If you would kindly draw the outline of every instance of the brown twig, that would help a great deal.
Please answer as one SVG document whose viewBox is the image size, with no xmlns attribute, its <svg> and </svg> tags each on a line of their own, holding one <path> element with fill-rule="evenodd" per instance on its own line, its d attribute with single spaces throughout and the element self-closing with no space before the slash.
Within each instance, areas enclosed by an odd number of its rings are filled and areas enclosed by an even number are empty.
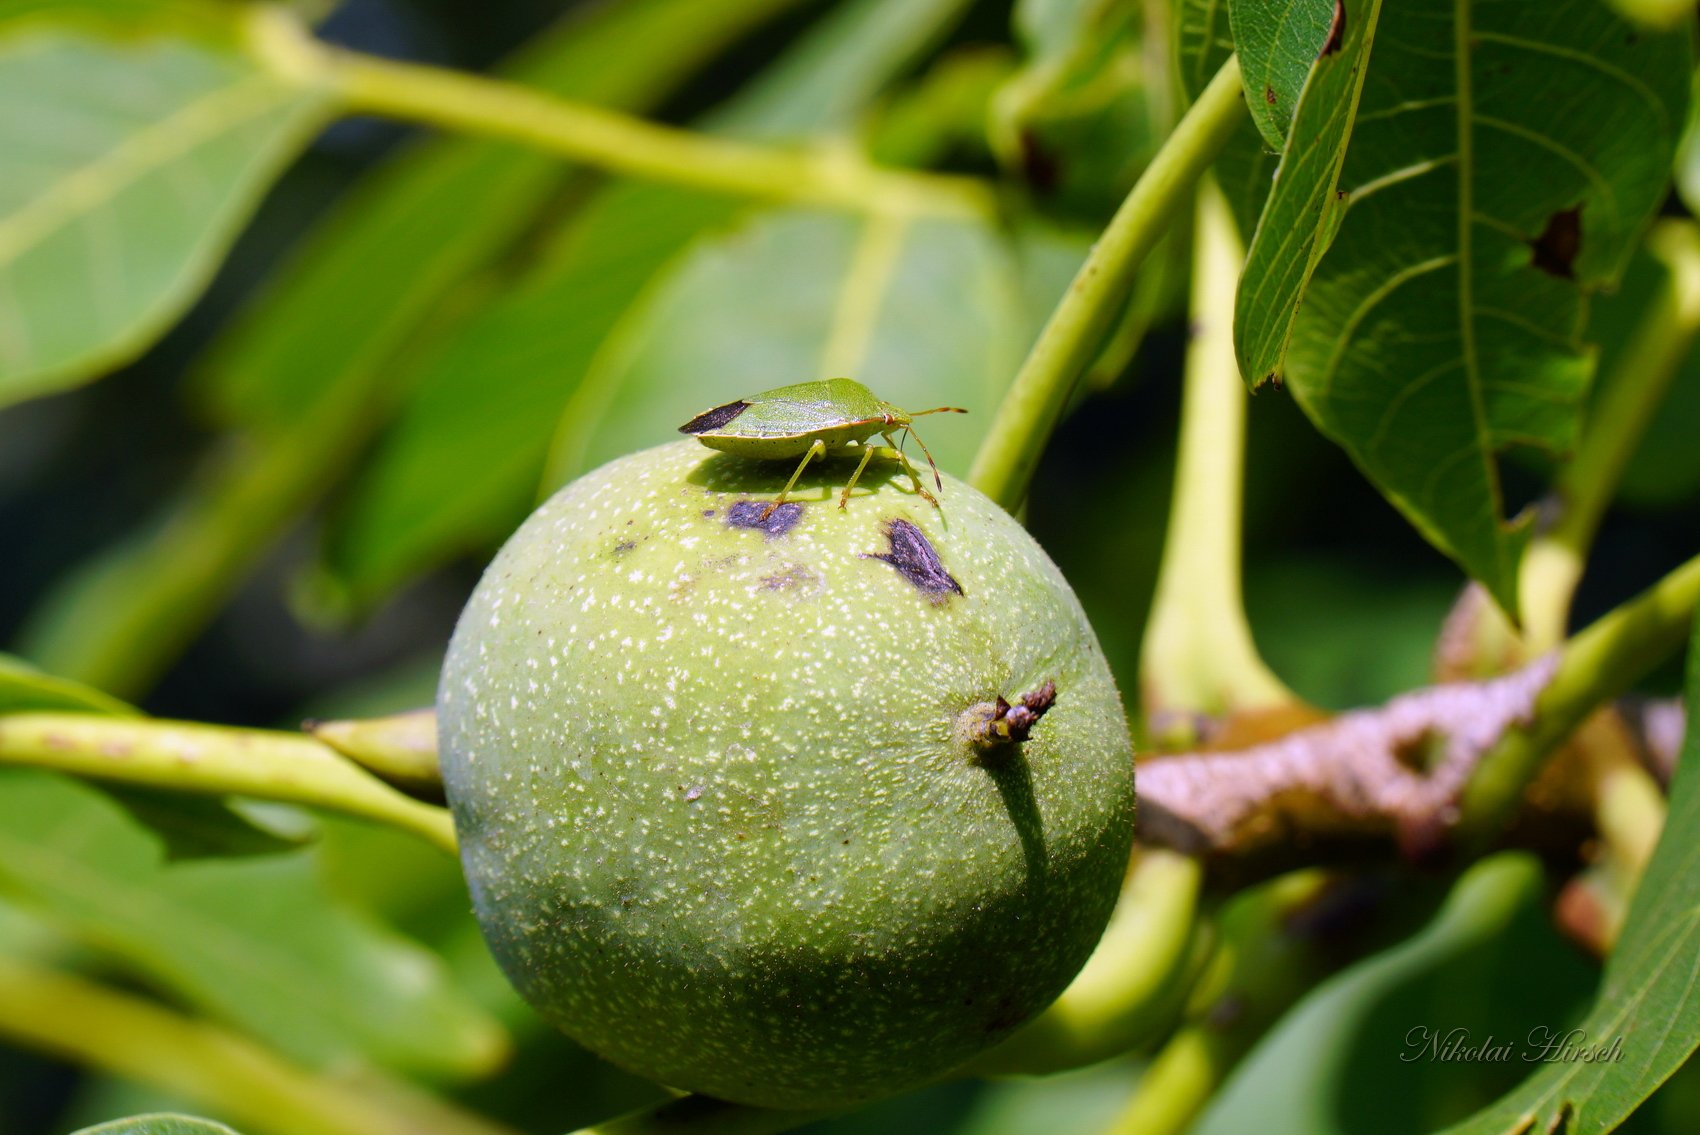
<svg viewBox="0 0 1700 1135">
<path fill-rule="evenodd" d="M 1172 848 L 1201 858 L 1214 867 L 1234 863 L 1236 876 L 1250 864 L 1257 875 L 1288 865 L 1288 858 L 1317 863 L 1330 843 L 1359 848 L 1366 842 L 1391 841 L 1408 857 L 1425 858 L 1439 850 L 1457 818 L 1457 800 L 1476 767 L 1511 728 L 1529 723 L 1538 697 L 1556 671 L 1557 655 L 1548 655 L 1511 674 L 1490 681 L 1434 686 L 1402 695 L 1379 707 L 1351 712 L 1271 741 L 1231 752 L 1201 752 L 1147 759 L 1139 769 L 1139 837 L 1145 844 Z"/>
</svg>

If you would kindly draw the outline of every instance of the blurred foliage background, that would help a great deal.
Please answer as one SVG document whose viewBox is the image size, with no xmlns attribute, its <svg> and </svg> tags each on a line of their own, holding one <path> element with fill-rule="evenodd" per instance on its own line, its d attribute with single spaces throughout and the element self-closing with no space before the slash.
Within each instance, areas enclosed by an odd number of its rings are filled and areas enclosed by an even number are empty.
<svg viewBox="0 0 1700 1135">
<path fill-rule="evenodd" d="M 364 51 L 480 71 L 510 65 L 529 82 L 746 138 L 831 138 L 883 160 L 998 177 L 1009 206 L 1001 227 L 919 219 L 871 241 L 855 219 L 595 176 L 501 143 L 420 135 L 370 118 L 336 123 L 288 167 L 189 316 L 144 354 L 96 385 L 0 410 L 0 642 L 53 670 L 93 681 L 161 716 L 290 728 L 304 717 L 375 715 L 430 703 L 441 649 L 483 562 L 546 486 L 622 451 L 658 441 L 703 405 L 812 374 L 829 358 L 899 405 L 962 400 L 982 425 L 1069 275 L 1178 112 L 1166 0 L 906 0 L 641 0 L 579 5 L 531 0 L 349 0 L 324 16 L 322 37 Z M 482 949 L 455 864 L 402 834 L 318 817 L 319 841 L 281 856 L 175 866 L 174 910 L 132 912 L 131 938 L 56 892 L 54 920 L 0 903 L 0 942 L 203 1007 L 245 997 L 246 1027 L 321 1064 L 397 1069 L 520 1131 L 563 1131 L 657 1098 L 659 1090 L 605 1066 L 545 1028 L 512 996 Z M 1452 942 L 1399 965 L 1374 957 L 1309 999 L 1252 1057 L 1200 1129 L 1419 1132 L 1469 1113 L 1520 1079 L 1523 1068 L 1400 1062 L 1407 1029 L 1439 1023 L 1507 1037 L 1565 1023 L 1587 1007 L 1598 969 L 1554 932 L 1534 899 L 1503 937 Z M 1434 637 L 1463 580 L 1275 388 L 1250 400 L 1245 547 L 1248 614 L 1266 660 L 1299 694 L 1329 709 L 1373 702 L 1427 681 Z M 1131 312 L 1040 466 L 1026 520 L 1080 592 L 1133 709 L 1139 646 L 1161 549 L 1176 442 L 1189 233 L 1176 231 L 1143 275 Z M 1688 361 L 1605 523 L 1577 604 L 1581 624 L 1691 555 L 1700 520 L 1700 364 Z M 1042 1081 L 948 1083 L 812 1130 L 992 1133 L 1099 1129 L 1124 1103 L 1140 1067 L 1132 1058 Z M 220 906 L 230 942 L 264 942 L 294 903 L 293 930 L 329 951 L 320 994 L 382 1018 L 338 1053 L 280 975 L 174 976 L 140 943 L 150 926 Z M 147 883 L 128 871 L 140 833 L 98 792 L 62 785 L 38 798 L 12 780 L 0 827 L 54 850 L 112 901 Z M 0 1134 L 40 1135 L 180 1101 L 19 1050 L 0 1049 Z M 861 344 L 830 342 L 841 291 L 872 255 L 887 280 L 879 316 Z M 1592 317 L 1607 367 L 1657 270 L 1645 257 Z M 1700 1125 L 1700 1077 L 1685 1072 L 1636 1119 L 1636 1130 L 1691 1131 Z M 424 1020 L 386 1014 L 382 990 L 399 973 L 437 991 Z M 951 420 L 927 431 L 942 466 L 963 473 L 979 434 Z M 1512 504 L 1534 500 L 1547 472 L 1534 456 L 1509 466 Z M 1267 1122 L 1298 1094 L 1333 1106 L 1291 1128 Z M 218 951 L 180 927 L 183 955 L 216 970 Z M 593 52 L 574 53 L 580 31 L 629 22 Z M 298 896 L 229 913 L 258 886 Z"/>
</svg>

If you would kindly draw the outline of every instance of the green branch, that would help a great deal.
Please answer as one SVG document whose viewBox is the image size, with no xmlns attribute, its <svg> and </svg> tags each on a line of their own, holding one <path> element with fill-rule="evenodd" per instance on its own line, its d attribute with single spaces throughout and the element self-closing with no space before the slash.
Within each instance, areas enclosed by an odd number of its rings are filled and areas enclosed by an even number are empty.
<svg viewBox="0 0 1700 1135">
<path fill-rule="evenodd" d="M 988 188 L 976 179 L 880 168 L 850 150 L 785 148 L 731 140 L 664 125 L 542 92 L 522 84 L 421 64 L 389 60 L 329 47 L 310 38 L 294 20 L 269 14 L 254 19 L 249 37 L 255 54 L 279 73 L 334 94 L 345 113 L 376 115 L 442 129 L 515 142 L 607 171 L 714 192 L 787 203 L 875 213 L 968 217 L 989 217 L 996 205 Z"/>
<path fill-rule="evenodd" d="M 1024 498 L 1040 454 L 1074 390 L 1124 306 L 1137 270 L 1189 201 L 1193 187 L 1231 135 L 1245 109 L 1237 60 L 1230 57 L 1167 139 L 1101 235 L 1041 333 L 1005 397 L 972 466 L 969 481 L 1007 509 L 1016 510 Z"/>
<path fill-rule="evenodd" d="M 1233 351 L 1233 310 L 1243 254 L 1226 201 L 1208 180 L 1198 195 L 1197 236 L 1191 302 L 1192 338 L 1187 351 L 1179 449 L 1162 563 L 1141 653 L 1141 692 L 1150 718 L 1171 710 L 1218 715 L 1231 711 L 1287 704 L 1296 700 L 1259 657 L 1245 615 L 1241 584 L 1242 487 L 1247 393 Z"/>
<path fill-rule="evenodd" d="M 1514 813 L 1524 790 L 1547 756 L 1596 708 L 1623 693 L 1685 643 L 1700 595 L 1700 556 L 1683 564 L 1641 595 L 1617 607 L 1571 639 L 1562 649 L 1554 676 L 1536 700 L 1528 727 L 1510 731 L 1483 760 L 1464 793 L 1461 829 L 1486 840 Z"/>
<path fill-rule="evenodd" d="M 1551 527 L 1531 541 L 1521 565 L 1522 620 L 1531 655 L 1554 648 L 1563 641 L 1572 598 L 1583 573 L 1589 548 L 1638 442 L 1700 332 L 1700 228 L 1691 220 L 1668 220 L 1657 225 L 1648 236 L 1647 247 L 1667 272 L 1591 411 L 1578 450 L 1559 473 L 1553 490 L 1560 510 Z"/>
<path fill-rule="evenodd" d="M 1326 900 L 1332 881 L 1328 873 L 1312 870 L 1292 873 L 1238 897 L 1222 914 L 1218 945 L 1208 967 L 1193 988 L 1187 1018 L 1152 1060 L 1126 1109 L 1111 1127 L 1112 1135 L 1154 1135 L 1185 1130 L 1230 1071 L 1265 1031 L 1335 964 L 1304 931 L 1298 913 Z"/>
<path fill-rule="evenodd" d="M 154 720 L 69 713 L 22 713 L 0 717 L 0 764 L 44 768 L 99 779 L 200 794 L 238 795 L 323 808 L 393 826 L 422 837 L 452 855 L 457 850 L 452 821 L 446 810 L 406 797 L 311 737 L 280 732 Z"/>
<path fill-rule="evenodd" d="M 295 1065 L 238 1033 L 57 970 L 0 954 L 0 1036 L 13 1043 L 181 1096 L 257 1131 L 296 1135 L 509 1135 L 508 1131 L 402 1083 L 367 1076 L 360 1087 L 331 1079 Z"/>
</svg>

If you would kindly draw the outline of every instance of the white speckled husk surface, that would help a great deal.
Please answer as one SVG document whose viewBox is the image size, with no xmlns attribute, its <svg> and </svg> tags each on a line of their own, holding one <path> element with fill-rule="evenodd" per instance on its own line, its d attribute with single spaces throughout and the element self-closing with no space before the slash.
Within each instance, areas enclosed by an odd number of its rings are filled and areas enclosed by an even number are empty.
<svg viewBox="0 0 1700 1135">
<path fill-rule="evenodd" d="M 735 502 L 770 499 L 791 467 L 722 456 L 681 440 L 610 463 L 561 490 L 523 525 L 486 572 L 454 632 L 439 694 L 443 768 L 476 911 L 493 952 L 524 997 L 566 1032 L 611 1061 L 671 1086 L 773 1107 L 833 1107 L 899 1091 L 937 1077 L 1002 1038 L 1054 999 L 1085 961 L 1111 912 L 1131 847 L 1134 805 L 1132 749 L 1118 695 L 1085 614 L 1052 562 L 1012 518 L 967 485 L 947 479 L 939 513 L 875 465 L 844 512 L 834 502 L 850 466 L 839 460 L 812 469 L 799 488 L 800 517 L 783 535 L 728 523 Z M 981 763 L 953 730 L 969 705 L 1032 690 L 1054 680 L 1058 700 L 1012 759 Z M 893 517 L 918 525 L 964 593 L 929 597 L 882 559 Z"/>
</svg>

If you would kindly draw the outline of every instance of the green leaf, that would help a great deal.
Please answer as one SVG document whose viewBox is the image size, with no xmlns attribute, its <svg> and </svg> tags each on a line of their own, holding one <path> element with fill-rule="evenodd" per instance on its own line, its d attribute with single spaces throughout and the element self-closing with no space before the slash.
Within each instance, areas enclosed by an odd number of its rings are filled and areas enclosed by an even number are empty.
<svg viewBox="0 0 1700 1135">
<path fill-rule="evenodd" d="M 1029 53 L 1022 67 L 999 89 L 993 101 L 989 123 L 991 139 L 1002 163 L 1023 176 L 1040 202 L 1097 218 L 1107 217 L 1126 195 L 1172 119 L 1166 74 L 1153 74 L 1143 40 L 1145 12 L 1139 5 L 1113 0 L 1025 0 L 1017 6 L 1014 24 Z"/>
<path fill-rule="evenodd" d="M 1189 100 L 1197 97 L 1235 48 L 1228 5 L 1222 0 L 1175 0 L 1174 35 L 1178 74 L 1184 91 Z"/>
<path fill-rule="evenodd" d="M 701 233 L 729 223 L 749 207 L 744 203 L 654 184 L 618 183 L 601 192 L 530 276 L 466 324 L 421 366 L 416 393 L 334 518 L 314 590 L 334 609 L 363 609 L 406 580 L 458 553 L 483 549 L 504 537 L 531 508 L 556 425 L 611 330 L 661 271 Z M 825 21 L 709 123 L 713 129 L 745 137 L 783 138 L 844 126 L 852 115 L 961 14 L 965 0 L 862 0 Z M 678 423 L 671 422 L 644 445 L 666 437 Z"/>
<path fill-rule="evenodd" d="M 1235 1071 L 1197 1124 L 1196 1135 L 1220 1135 L 1255 1130 L 1262 1135 L 1338 1135 L 1367 1129 L 1389 1134 L 1422 1131 L 1432 1123 L 1431 1108 L 1446 1108 L 1482 1074 L 1497 1074 L 1497 1068 L 1413 1059 L 1413 1032 L 1462 1030 L 1478 1045 L 1491 1033 L 1502 1042 L 1510 1039 L 1501 1026 L 1513 1013 L 1487 1003 L 1492 982 L 1529 960 L 1512 949 L 1522 925 L 1542 923 L 1540 865 L 1526 854 L 1506 853 L 1482 861 L 1463 873 L 1438 912 L 1416 933 L 1325 981 L 1289 1012 Z M 1427 901 L 1407 884 L 1398 902 Z M 1402 1100 L 1397 1114 L 1385 1114 L 1388 1098 Z M 1456 991 L 1462 988 L 1470 1002 L 1459 1005 Z M 1366 1126 L 1359 1116 L 1382 1114 Z M 1381 1107 L 1360 1102 L 1379 1095 Z"/>
<path fill-rule="evenodd" d="M 1258 130 L 1271 150 L 1282 151 L 1286 144 L 1288 127 L 1299 103 L 1300 93 L 1324 50 L 1334 46 L 1330 41 L 1338 11 L 1346 22 L 1343 33 L 1350 31 L 1350 17 L 1359 15 L 1359 11 L 1346 12 L 1346 5 L 1335 0 L 1228 0 L 1228 12 L 1233 40 L 1239 53 L 1248 107 Z"/>
<path fill-rule="evenodd" d="M 272 180 L 330 116 L 326 95 L 219 44 L 155 36 L 106 41 L 89 30 L 31 24 L 4 32 L 0 44 L 0 245 L 0 405 L 67 388 L 139 353 L 193 301 Z"/>
<path fill-rule="evenodd" d="M 437 958 L 336 903 L 323 889 L 310 856 L 299 854 L 164 865 L 157 842 L 86 785 L 51 774 L 11 769 L 0 773 L 0 889 L 47 915 L 65 930 L 121 960 L 132 972 L 213 1016 L 252 1031 L 295 1058 L 316 1067 L 372 1062 L 430 1073 L 470 1076 L 488 1070 L 506 1048 L 501 1029 L 448 983 Z"/>
<path fill-rule="evenodd" d="M 847 134 L 874 97 L 898 74 L 938 42 L 968 11 L 972 0 L 852 0 L 817 25 L 768 69 L 722 113 L 711 118 L 711 125 L 737 135 L 768 139 L 790 139 L 825 133 Z"/>
<path fill-rule="evenodd" d="M 1242 239 L 1249 244 L 1270 189 L 1277 158 L 1268 152 L 1255 122 L 1249 115 L 1236 129 L 1214 164 L 1213 172 L 1230 205 Z M 1195 98 L 1234 51 L 1228 8 L 1224 0 L 1177 0 L 1174 28 L 1177 68 L 1184 92 L 1189 99 Z"/>
<path fill-rule="evenodd" d="M 0 714 L 35 711 L 60 711 L 114 714 L 135 714 L 139 711 L 119 700 L 88 686 L 50 675 L 11 655 L 0 653 Z"/>
<path fill-rule="evenodd" d="M 650 279 L 703 228 L 724 222 L 739 211 L 738 203 L 664 186 L 620 182 L 604 191 L 573 227 L 554 260 L 460 329 L 422 368 L 417 391 L 333 516 L 311 596 L 333 613 L 365 610 L 407 579 L 450 555 L 497 544 L 525 516 L 533 502 L 555 423 L 609 329 L 643 292 Z"/>
<path fill-rule="evenodd" d="M 482 139 L 444 138 L 415 145 L 365 179 L 299 250 L 294 260 L 213 347 L 198 380 L 222 420 L 266 433 L 286 431 L 305 414 L 354 389 L 371 398 L 400 388 L 396 355 L 444 313 L 439 308 L 471 274 L 485 268 L 529 233 L 560 188 L 567 169 L 552 155 Z M 568 18 L 528 47 L 499 73 L 544 91 L 617 108 L 649 106 L 734 35 L 799 0 L 642 0 Z M 368 421 L 374 409 L 353 403 L 343 412 Z"/>
<path fill-rule="evenodd" d="M 1365 79 L 1381 6 L 1380 0 L 1351 0 L 1344 4 L 1345 30 L 1339 50 L 1316 59 L 1293 114 L 1293 144 L 1282 157 L 1279 178 L 1269 195 L 1249 248 L 1236 303 L 1235 341 L 1242 374 L 1254 388 L 1278 374 L 1305 289 L 1346 206 L 1335 191 L 1352 133 L 1354 116 Z"/>
<path fill-rule="evenodd" d="M 1613 1131 L 1700 1046 L 1700 930 L 1700 729 L 1689 728 L 1670 788 L 1669 809 L 1659 842 L 1636 891 L 1619 942 L 1607 962 L 1593 1010 L 1579 1027 L 1588 1044 L 1609 1044 L 1621 1036 L 1621 1060 L 1548 1062 L 1513 1092 L 1444 1135 L 1507 1135 L 1511 1132 L 1555 1130 L 1567 1115 L 1566 1135 Z M 1686 710 L 1688 722 L 1700 721 L 1700 623 L 1689 647 Z"/>
<path fill-rule="evenodd" d="M 219 798 L 109 783 L 91 784 L 120 805 L 128 814 L 160 839 L 167 860 L 266 855 L 297 849 L 306 841 L 307 836 L 285 836 L 258 826 L 234 811 L 228 802 Z"/>
<path fill-rule="evenodd" d="M 198 373 L 199 388 L 213 417 L 243 434 L 169 511 L 75 572 L 54 591 L 25 628 L 26 652 L 53 670 L 127 693 L 144 689 L 193 636 L 287 526 L 329 489 L 413 377 L 409 354 L 459 315 L 475 274 L 492 268 L 548 213 L 566 172 L 553 156 L 497 142 L 454 138 L 433 140 L 404 150 L 351 190 L 210 350 Z M 799 0 L 635 0 L 591 6 L 540 38 L 506 73 L 544 90 L 630 109 L 650 105 L 709 55 L 754 22 Z"/>
<path fill-rule="evenodd" d="M 1282 373 L 1312 422 L 1337 442 L 1428 539 L 1488 587 L 1506 609 L 1515 609 L 1516 568 L 1527 527 L 1505 522 L 1497 453 L 1514 444 L 1562 450 L 1571 445 L 1592 359 L 1582 340 L 1587 295 L 1617 280 L 1643 227 L 1667 191 L 1671 156 L 1686 114 L 1691 56 L 1689 32 L 1651 34 L 1626 24 L 1595 0 L 1556 0 L 1547 4 L 1461 4 L 1442 13 L 1424 4 L 1385 8 L 1339 184 L 1345 197 L 1334 205 L 1326 163 L 1294 164 L 1336 136 L 1340 82 L 1319 67 L 1300 102 L 1287 158 L 1242 280 L 1235 333 L 1243 370 L 1251 379 Z M 1347 48 L 1365 30 L 1362 0 L 1347 16 Z"/>
<path fill-rule="evenodd" d="M 1700 422 L 1700 353 L 1691 349 L 1675 370 L 1656 412 L 1649 418 L 1622 474 L 1616 499 L 1623 505 L 1636 510 L 1674 508 L 1700 495 L 1700 448 L 1694 444 L 1693 423 Z M 1644 248 L 1636 254 L 1617 289 L 1599 296 L 1591 305 L 1589 328 L 1599 348 L 1599 380 L 1595 382 L 1588 414 L 1599 404 L 1609 383 L 1638 379 L 1621 371 L 1622 355 L 1632 335 L 1641 326 L 1661 290 L 1669 286 L 1669 266 Z"/>
<path fill-rule="evenodd" d="M 564 417 L 551 459 L 549 481 L 557 485 L 616 456 L 656 443 L 707 406 L 801 377 L 855 376 L 887 400 L 915 409 L 944 404 L 967 406 L 977 419 L 941 421 L 923 432 L 941 467 L 964 471 L 1034 331 L 1024 318 L 1017 264 L 997 234 L 970 222 L 853 217 L 797 210 L 769 213 L 701 243 L 630 313 L 604 347 Z"/>
<path fill-rule="evenodd" d="M 150 1114 L 119 1119 L 84 1128 L 72 1135 L 239 1135 L 233 1129 L 221 1123 L 179 1114 Z"/>
</svg>

